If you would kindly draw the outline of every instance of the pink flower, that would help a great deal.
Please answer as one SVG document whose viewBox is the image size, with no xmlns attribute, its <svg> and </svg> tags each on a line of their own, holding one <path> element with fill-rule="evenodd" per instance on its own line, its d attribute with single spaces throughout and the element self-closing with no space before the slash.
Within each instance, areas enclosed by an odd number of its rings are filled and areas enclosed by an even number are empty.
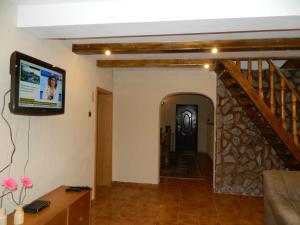
<svg viewBox="0 0 300 225">
<path fill-rule="evenodd" d="M 20 180 L 21 180 L 22 185 L 26 188 L 32 188 L 33 185 L 31 179 L 30 178 L 26 176 L 22 176 Z"/>
<path fill-rule="evenodd" d="M 17 189 L 17 185 L 16 181 L 12 178 L 11 177 L 7 177 L 5 178 L 1 181 L 1 185 L 7 189 L 7 190 L 14 191 Z"/>
</svg>

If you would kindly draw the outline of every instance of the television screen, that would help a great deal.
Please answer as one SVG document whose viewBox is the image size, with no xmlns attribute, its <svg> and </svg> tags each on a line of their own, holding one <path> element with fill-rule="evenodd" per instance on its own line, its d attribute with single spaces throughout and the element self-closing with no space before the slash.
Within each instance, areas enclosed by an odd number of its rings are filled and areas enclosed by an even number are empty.
<svg viewBox="0 0 300 225">
<path fill-rule="evenodd" d="M 26 61 L 21 59 L 20 63 L 19 90 L 19 106 L 24 107 L 36 107 L 43 108 L 41 107 L 58 108 L 62 108 L 62 74 L 46 68 L 42 67 Z"/>
<path fill-rule="evenodd" d="M 33 115 L 46 115 L 64 113 L 64 97 L 65 75 L 65 71 L 61 69 L 39 60 L 18 52 L 12 53 L 11 64 L 11 73 L 12 77 L 11 92 L 11 101 L 10 108 L 13 113 Z"/>
</svg>

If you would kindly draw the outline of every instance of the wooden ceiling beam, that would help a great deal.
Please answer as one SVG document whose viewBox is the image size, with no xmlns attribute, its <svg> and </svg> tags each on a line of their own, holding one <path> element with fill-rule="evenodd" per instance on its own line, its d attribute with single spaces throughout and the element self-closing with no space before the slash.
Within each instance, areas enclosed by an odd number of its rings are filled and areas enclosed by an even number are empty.
<svg viewBox="0 0 300 225">
<path fill-rule="evenodd" d="M 229 59 L 234 61 L 239 60 L 239 61 L 256 60 L 261 59 L 265 60 L 269 59 L 276 60 L 288 60 L 286 63 L 287 65 L 289 61 L 290 60 L 294 62 L 298 62 L 300 59 L 300 57 L 249 57 L 245 58 L 245 57 L 240 58 L 238 57 L 234 58 L 230 58 L 198 59 L 150 59 L 152 60 L 147 59 L 143 59 L 139 60 L 135 59 L 131 60 L 97 60 L 97 66 L 100 67 L 106 67 L 110 68 L 115 67 L 193 67 L 202 66 L 205 64 L 211 65 L 220 60 Z M 285 67 L 282 68 L 288 69 L 292 67 L 287 66 Z"/>
<path fill-rule="evenodd" d="M 119 43 L 91 44 L 73 44 L 72 49 L 74 53 L 83 55 L 102 54 L 107 50 L 109 50 L 114 54 L 142 54 L 169 53 L 189 53 L 206 52 L 210 52 L 213 47 L 217 47 L 220 52 L 229 52 L 252 51 L 291 50 L 300 50 L 300 38 L 283 38 L 281 39 L 258 39 L 236 40 L 228 40 L 208 41 L 186 42 L 158 42 L 136 43 Z"/>
<path fill-rule="evenodd" d="M 156 60 L 98 60 L 97 62 L 97 66 L 100 67 L 105 67 L 109 68 L 118 67 L 193 67 L 202 66 L 206 64 L 210 65 L 210 67 L 213 63 L 213 61 L 211 60 L 195 59 L 160 59 Z"/>
</svg>

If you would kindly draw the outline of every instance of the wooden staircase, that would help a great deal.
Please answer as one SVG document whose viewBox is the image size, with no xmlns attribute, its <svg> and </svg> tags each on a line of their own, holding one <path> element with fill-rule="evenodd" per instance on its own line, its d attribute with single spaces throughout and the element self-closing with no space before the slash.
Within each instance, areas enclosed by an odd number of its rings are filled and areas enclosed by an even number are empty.
<svg viewBox="0 0 300 225">
<path fill-rule="evenodd" d="M 243 59 L 239 60 L 220 60 L 217 64 L 215 71 L 231 94 L 236 99 L 259 129 L 268 142 L 274 149 L 279 157 L 284 161 L 286 167 L 293 170 L 300 170 L 300 148 L 299 144 L 300 122 L 300 96 L 288 80 L 284 74 L 275 64 L 271 59 Z M 253 67 L 257 67 L 254 71 Z"/>
</svg>

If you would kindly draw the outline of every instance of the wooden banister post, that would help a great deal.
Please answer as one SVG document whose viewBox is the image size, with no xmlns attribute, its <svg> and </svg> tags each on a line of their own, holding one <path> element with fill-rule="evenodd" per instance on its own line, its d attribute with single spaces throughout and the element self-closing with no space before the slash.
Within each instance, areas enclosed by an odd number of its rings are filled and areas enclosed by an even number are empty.
<svg viewBox="0 0 300 225">
<path fill-rule="evenodd" d="M 286 129 L 286 119 L 285 104 L 285 83 L 283 78 L 281 78 L 281 119 L 282 127 Z"/>
<path fill-rule="evenodd" d="M 292 133 L 294 142 L 298 145 L 299 143 L 298 139 L 297 122 L 297 99 L 295 94 L 293 92 L 291 96 L 292 104 Z"/>
<path fill-rule="evenodd" d="M 240 60 L 237 60 L 236 63 L 237 66 L 240 71 L 241 65 L 241 64 Z"/>
<path fill-rule="evenodd" d="M 272 64 L 269 64 L 269 68 L 270 80 L 270 103 L 271 111 L 274 115 L 275 113 L 275 106 L 274 91 L 274 69 Z"/>
<path fill-rule="evenodd" d="M 247 78 L 251 85 L 252 85 L 252 61 L 250 60 L 248 60 L 248 73 Z"/>
<path fill-rule="evenodd" d="M 258 61 L 258 92 L 260 99 L 264 100 L 263 99 L 263 89 L 262 74 L 262 61 L 260 58 Z"/>
</svg>

